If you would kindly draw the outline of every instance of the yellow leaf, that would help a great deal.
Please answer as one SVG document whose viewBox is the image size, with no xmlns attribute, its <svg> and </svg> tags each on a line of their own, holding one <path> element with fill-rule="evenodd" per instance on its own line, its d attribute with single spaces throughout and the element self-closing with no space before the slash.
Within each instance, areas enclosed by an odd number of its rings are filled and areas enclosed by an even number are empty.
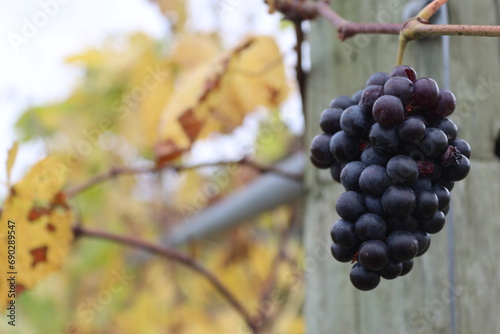
<svg viewBox="0 0 500 334">
<path fill-rule="evenodd" d="M 13 145 L 11 149 L 10 148 L 8 152 L 7 165 L 7 182 L 9 188 L 10 186 L 10 181 L 11 171 L 16 159 L 17 154 L 18 150 L 18 143 L 16 140 Z"/>
<path fill-rule="evenodd" d="M 172 24 L 175 30 L 179 30 L 184 26 L 186 19 L 186 15 L 185 0 L 155 0 L 159 5 L 163 13 L 165 14 Z"/>
<path fill-rule="evenodd" d="M 184 69 L 190 69 L 213 59 L 218 56 L 220 51 L 216 35 L 198 34 L 194 35 L 186 35 L 181 37 L 177 43 L 172 54 L 171 58 L 174 63 L 180 66 Z"/>
<path fill-rule="evenodd" d="M 260 106 L 273 107 L 279 105 L 287 96 L 289 89 L 287 83 L 281 55 L 278 47 L 272 38 L 263 36 L 254 36 L 248 38 L 236 47 L 211 60 L 205 62 L 188 71 L 181 76 L 161 118 L 159 126 L 160 142 L 170 142 L 169 150 L 156 151 L 157 159 L 162 163 L 168 161 L 169 157 L 177 157 L 176 153 L 188 150 L 194 141 L 205 137 L 215 130 L 225 133 L 229 132 L 241 124 L 245 115 Z M 208 125 L 209 129 L 204 128 Z"/>
<path fill-rule="evenodd" d="M 54 157 L 48 157 L 35 165 L 20 182 L 13 186 L 10 194 L 5 201 L 0 221 L 4 225 L 1 227 L 0 242 L 5 247 L 0 250 L 0 263 L 13 265 L 7 269 L 0 271 L 0 280 L 5 283 L 7 279 L 15 275 L 15 280 L 11 281 L 11 286 L 16 288 L 18 293 L 27 288 L 32 287 L 50 273 L 60 269 L 68 252 L 73 236 L 71 225 L 73 218 L 72 213 L 61 190 L 65 177 L 65 172 Z M 4 284 L 0 284 L 0 306 L 3 310 L 11 298 L 8 298 L 8 291 L 12 288 Z M 9 272 L 15 272 L 18 274 L 6 274 Z"/>
</svg>

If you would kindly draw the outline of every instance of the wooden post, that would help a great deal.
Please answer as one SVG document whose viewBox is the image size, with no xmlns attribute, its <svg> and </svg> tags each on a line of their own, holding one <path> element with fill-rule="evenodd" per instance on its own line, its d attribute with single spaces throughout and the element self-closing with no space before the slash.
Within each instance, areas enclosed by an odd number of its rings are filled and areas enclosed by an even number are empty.
<svg viewBox="0 0 500 334">
<path fill-rule="evenodd" d="M 335 211 L 335 202 L 343 190 L 342 186 L 331 180 L 328 170 L 319 171 L 308 164 L 306 175 L 307 194 L 305 218 L 305 236 L 306 258 L 304 264 L 307 285 L 305 311 L 308 334 L 451 333 L 452 324 L 451 309 L 455 301 L 457 333 L 500 333 L 500 318 L 497 314 L 500 307 L 500 224 L 500 159 L 494 155 L 495 142 L 500 132 L 500 118 L 497 111 L 500 105 L 500 42 L 499 38 L 451 37 L 451 89 L 457 97 L 458 108 L 451 118 L 459 125 L 459 137 L 467 140 L 473 148 L 471 173 L 465 181 L 458 182 L 452 192 L 452 206 L 455 246 L 449 244 L 446 229 L 432 237 L 431 249 L 423 256 L 416 259 L 412 272 L 406 276 L 390 281 L 383 280 L 374 291 L 358 292 L 349 281 L 350 265 L 336 262 L 329 253 L 331 224 L 339 218 Z M 307 96 L 307 146 L 315 134 L 320 132 L 318 124 L 319 115 L 333 97 L 344 94 L 349 95 L 364 87 L 365 81 L 372 73 L 390 70 L 394 67 L 398 36 L 361 35 L 341 43 L 336 37 L 336 32 L 327 20 L 318 19 L 312 23 L 310 35 L 312 66 L 308 79 Z M 393 0 L 372 0 L 340 1 L 334 0 L 332 8 L 349 20 L 360 22 L 401 22 L 401 12 L 407 1 Z M 405 55 L 405 63 L 415 68 L 419 76 L 430 76 L 442 84 L 442 58 L 440 37 L 410 43 Z M 455 0 L 449 4 L 450 24 L 500 24 L 500 2 L 481 0 L 477 1 Z M 449 249 L 454 249 L 455 291 L 451 292 L 449 274 Z"/>
</svg>

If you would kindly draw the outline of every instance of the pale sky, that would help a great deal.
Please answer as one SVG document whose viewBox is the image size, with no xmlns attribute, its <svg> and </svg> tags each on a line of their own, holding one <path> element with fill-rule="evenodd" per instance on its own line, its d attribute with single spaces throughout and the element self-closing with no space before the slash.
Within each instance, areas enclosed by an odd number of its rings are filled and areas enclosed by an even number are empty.
<svg viewBox="0 0 500 334">
<path fill-rule="evenodd" d="M 99 46 L 102 41 L 111 35 L 122 35 L 137 31 L 142 31 L 157 38 L 169 38 L 169 27 L 154 3 L 146 0 L 22 0 L 0 0 L 0 182 L 5 182 L 5 168 L 6 152 L 15 139 L 13 126 L 22 111 L 30 106 L 64 99 L 69 93 L 81 74 L 78 68 L 63 64 L 67 56 L 83 51 L 86 47 Z M 190 17 L 189 26 L 193 31 L 221 29 L 227 45 L 232 45 L 249 32 L 256 32 L 276 36 L 288 64 L 293 64 L 295 60 L 292 50 L 295 42 L 292 30 L 280 30 L 280 15 L 268 15 L 264 1 L 224 0 L 191 0 L 190 5 Z M 44 156 L 43 143 L 22 146 L 14 172 L 14 180 L 19 179 L 29 166 Z M 299 115 L 298 96 L 294 96 L 287 104 L 296 131 L 301 131 L 302 125 Z M 257 127 L 251 121 L 247 124 L 249 131 Z M 218 15 L 205 15 L 213 12 L 214 5 L 218 10 Z M 228 146 L 228 152 L 235 150 Z"/>
</svg>

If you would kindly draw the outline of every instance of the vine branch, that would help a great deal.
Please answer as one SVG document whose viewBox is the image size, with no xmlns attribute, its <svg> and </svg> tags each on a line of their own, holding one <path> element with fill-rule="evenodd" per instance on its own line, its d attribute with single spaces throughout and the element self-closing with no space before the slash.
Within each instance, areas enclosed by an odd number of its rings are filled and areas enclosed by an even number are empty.
<svg viewBox="0 0 500 334">
<path fill-rule="evenodd" d="M 448 0 L 435 0 L 424 8 L 416 17 L 410 19 L 404 23 L 358 23 L 347 20 L 331 9 L 329 5 L 325 1 L 283 0 L 274 0 L 274 5 L 270 9 L 279 11 L 285 14 L 285 18 L 294 18 L 299 17 L 303 20 L 309 20 L 317 18 L 319 16 L 323 17 L 330 21 L 337 29 L 339 39 L 344 40 L 359 33 L 368 34 L 398 34 L 403 33 L 408 40 L 413 40 L 431 36 L 453 35 L 468 36 L 481 36 L 500 37 L 500 26 L 494 25 L 434 25 L 428 23 L 429 18 Z"/>
<path fill-rule="evenodd" d="M 82 237 L 82 236 L 112 241 L 121 245 L 134 247 L 163 257 L 181 264 L 186 267 L 196 272 L 206 279 L 231 305 L 240 315 L 245 321 L 247 325 L 251 328 L 253 333 L 258 333 L 258 327 L 250 315 L 240 302 L 218 278 L 211 272 L 193 258 L 188 255 L 171 248 L 159 246 L 131 236 L 122 236 L 100 230 L 87 228 L 80 226 L 74 226 L 73 231 L 76 237 Z"/>
<path fill-rule="evenodd" d="M 179 171 L 208 167 L 223 166 L 233 164 L 239 164 L 246 165 L 256 170 L 260 173 L 273 173 L 300 182 L 302 179 L 302 175 L 288 172 L 280 169 L 274 166 L 262 166 L 247 158 L 244 158 L 236 161 L 225 161 L 192 165 L 166 165 L 159 167 L 133 167 L 121 166 L 113 167 L 101 174 L 98 174 L 79 184 L 77 184 L 68 188 L 65 193 L 68 198 L 73 197 L 78 194 L 99 184 L 123 175 L 131 175 L 155 173 L 168 169 Z"/>
</svg>

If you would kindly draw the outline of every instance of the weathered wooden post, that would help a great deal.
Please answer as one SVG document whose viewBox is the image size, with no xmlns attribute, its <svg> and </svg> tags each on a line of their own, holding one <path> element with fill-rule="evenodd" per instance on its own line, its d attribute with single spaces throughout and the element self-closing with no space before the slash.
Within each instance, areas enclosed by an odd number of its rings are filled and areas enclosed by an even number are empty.
<svg viewBox="0 0 500 334">
<path fill-rule="evenodd" d="M 457 183 L 452 195 L 453 237 L 448 237 L 446 229 L 433 236 L 430 250 L 422 257 L 417 258 L 412 272 L 407 276 L 391 281 L 384 281 L 373 291 L 361 292 L 352 287 L 349 278 L 350 265 L 335 262 L 329 253 L 331 224 L 339 218 L 335 211 L 335 201 L 343 191 L 342 186 L 333 182 L 328 171 L 320 171 L 308 165 L 306 181 L 308 193 L 306 202 L 305 227 L 307 293 L 305 309 L 308 334 L 417 333 L 458 333 L 500 333 L 500 262 L 500 160 L 494 153 L 496 140 L 500 132 L 500 118 L 497 113 L 500 103 L 500 38 L 452 37 L 450 43 L 451 89 L 457 97 L 457 110 L 451 117 L 459 126 L 459 137 L 466 139 L 472 146 L 472 169 L 467 179 Z M 320 18 L 313 22 L 310 34 L 312 65 L 307 87 L 307 142 L 320 131 L 318 124 L 319 115 L 333 97 L 343 94 L 350 95 L 362 87 L 372 73 L 391 70 L 394 65 L 398 38 L 394 36 L 370 35 L 359 35 L 345 42 L 338 41 L 335 30 L 328 21 Z M 367 0 L 347 1 L 331 0 L 333 9 L 350 20 L 360 22 L 401 22 L 401 13 L 407 1 L 393 0 Z M 442 51 L 440 37 L 410 43 L 405 55 L 405 63 L 415 68 L 419 76 L 432 76 L 442 85 Z M 451 24 L 500 24 L 500 1 L 477 1 L 455 0 L 449 3 L 449 18 Z"/>
</svg>

